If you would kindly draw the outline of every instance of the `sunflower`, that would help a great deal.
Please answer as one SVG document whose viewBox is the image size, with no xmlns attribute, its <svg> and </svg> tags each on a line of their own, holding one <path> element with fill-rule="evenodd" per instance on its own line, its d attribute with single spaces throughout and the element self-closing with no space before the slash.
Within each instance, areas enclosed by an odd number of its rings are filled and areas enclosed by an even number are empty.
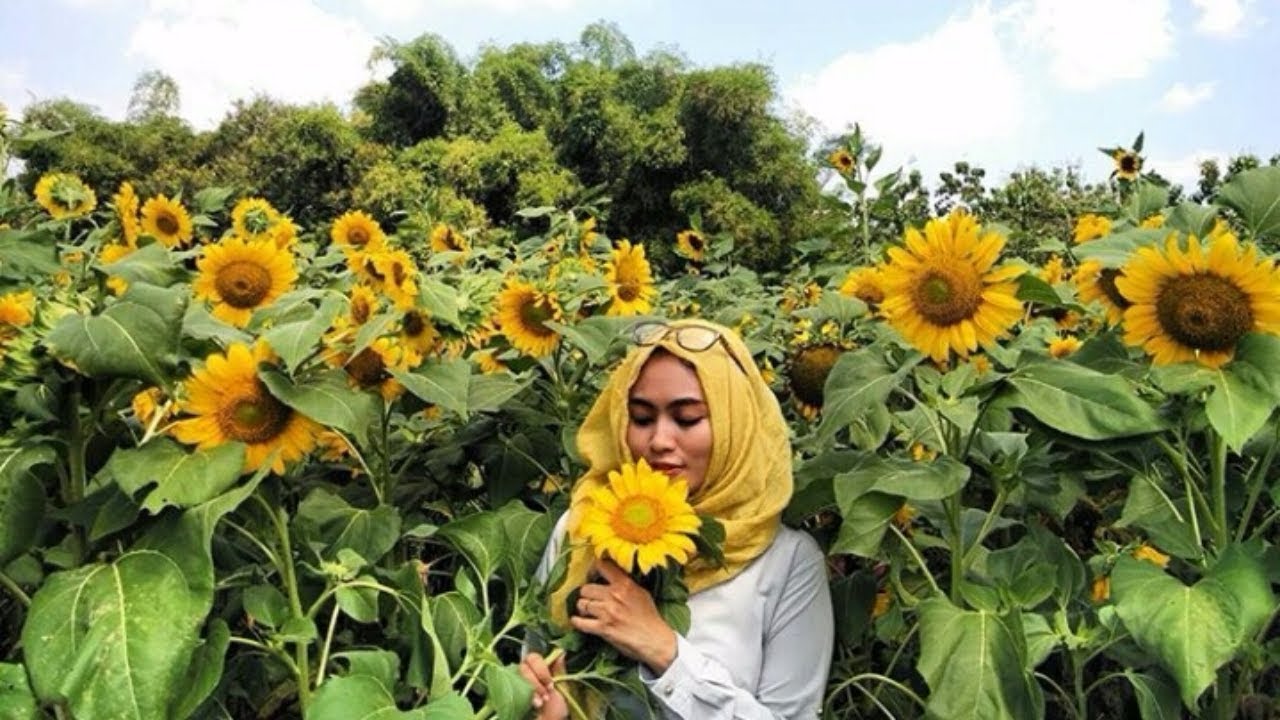
<svg viewBox="0 0 1280 720">
<path fill-rule="evenodd" d="M 548 321 L 560 322 L 563 318 L 561 307 L 554 293 L 541 292 L 531 284 L 517 280 L 510 280 L 497 297 L 496 320 L 504 335 L 512 345 L 523 353 L 539 358 L 550 353 L 558 343 L 560 337 L 558 333 L 544 324 Z"/>
<path fill-rule="evenodd" d="M 594 217 L 589 217 L 585 219 L 580 227 L 579 248 L 580 254 L 587 254 L 594 245 L 596 240 L 601 235 L 596 231 L 597 225 L 597 219 Z"/>
<path fill-rule="evenodd" d="M 483 374 L 495 374 L 505 372 L 507 369 L 506 365 L 496 358 L 493 351 L 489 350 L 485 350 L 474 353 L 471 358 L 477 365 Z"/>
<path fill-rule="evenodd" d="M 837 291 L 844 296 L 857 298 L 872 308 L 878 307 L 885 297 L 883 271 L 881 267 L 874 266 L 857 268 L 850 270 Z"/>
<path fill-rule="evenodd" d="M 258 376 L 258 363 L 271 360 L 270 350 L 261 341 L 253 348 L 241 343 L 234 343 L 225 354 L 215 353 L 208 356 L 204 366 L 182 384 L 185 398 L 180 407 L 183 412 L 195 416 L 172 423 L 168 431 L 179 441 L 206 449 L 232 442 L 241 442 L 247 445 L 243 472 L 255 471 L 278 451 L 270 467 L 276 474 L 283 474 L 285 465 L 306 455 L 312 448 L 321 426 L 271 395 Z"/>
<path fill-rule="evenodd" d="M 233 230 L 234 234 L 246 240 L 255 240 L 267 238 L 270 230 L 281 220 L 282 216 L 269 202 L 261 198 L 243 198 L 234 206 L 231 215 Z"/>
<path fill-rule="evenodd" d="M 630 316 L 648 313 L 652 309 L 651 301 L 656 294 L 650 265 L 645 257 L 645 248 L 639 244 L 633 245 L 626 240 L 621 240 L 613 251 L 606 268 L 606 278 L 611 299 L 606 315 L 613 316 Z"/>
<path fill-rule="evenodd" d="M 35 299 L 33 291 L 28 291 L 8 293 L 0 297 L 0 324 L 18 327 L 30 325 L 34 319 Z"/>
<path fill-rule="evenodd" d="M 1110 580 L 1108 575 L 1100 575 L 1094 579 L 1091 585 L 1090 597 L 1093 602 L 1099 604 L 1107 601 L 1110 596 Z"/>
<path fill-rule="evenodd" d="M 687 258 L 696 262 L 701 262 L 705 259 L 706 243 L 705 238 L 701 232 L 690 229 L 677 234 L 677 252 Z"/>
<path fill-rule="evenodd" d="M 1220 228 L 1205 238 L 1204 248 L 1194 235 L 1188 236 L 1186 250 L 1181 249 L 1176 233 L 1170 236 L 1163 251 L 1156 247 L 1139 248 L 1124 267 L 1123 275 L 1114 281 L 1119 292 L 1133 304 L 1124 313 L 1126 344 L 1143 347 L 1157 365 L 1193 361 L 1215 368 L 1231 360 L 1238 340 L 1247 332 L 1280 333 L 1280 273 L 1271 260 L 1260 258 L 1253 244 L 1241 248 L 1234 234 Z"/>
<path fill-rule="evenodd" d="M 63 173 L 50 173 L 41 177 L 34 189 L 35 200 L 56 220 L 77 218 L 87 214 L 95 208 L 97 203 L 95 193 L 83 183 L 81 179 L 75 175 Z"/>
<path fill-rule="evenodd" d="M 415 278 L 418 272 L 417 268 L 411 256 L 403 250 L 385 250 L 363 255 L 360 275 L 382 291 L 385 296 L 391 299 L 396 308 L 400 310 L 407 310 L 415 307 L 418 297 L 418 290 Z"/>
<path fill-rule="evenodd" d="M 1170 557 L 1148 544 L 1143 543 L 1132 552 L 1132 556 L 1136 559 L 1152 563 L 1162 568 L 1167 568 Z"/>
<path fill-rule="evenodd" d="M 281 215 L 279 219 L 270 229 L 267 233 L 267 237 L 280 249 L 291 249 L 297 240 L 300 228 L 296 225 L 288 215 Z"/>
<path fill-rule="evenodd" d="M 1111 222 L 1108 218 L 1094 214 L 1086 214 L 1077 219 L 1073 232 L 1073 239 L 1075 244 L 1079 244 L 1102 237 L 1110 233 Z"/>
<path fill-rule="evenodd" d="M 1079 265 L 1074 274 L 1074 278 L 1080 299 L 1085 302 L 1098 302 L 1104 307 L 1109 324 L 1117 325 L 1122 321 L 1125 311 L 1131 304 L 1117 288 L 1117 281 L 1122 275 L 1122 271 L 1115 268 L 1106 268 L 1097 260 L 1087 260 Z"/>
<path fill-rule="evenodd" d="M 1048 344 L 1048 349 L 1049 353 L 1052 357 L 1061 359 L 1073 353 L 1082 346 L 1082 342 L 1078 338 L 1068 335 L 1061 337 L 1055 337 L 1051 339 Z"/>
<path fill-rule="evenodd" d="M 433 229 L 430 236 L 430 243 L 433 252 L 466 252 L 468 248 L 468 243 L 465 237 L 445 223 L 439 223 Z"/>
<path fill-rule="evenodd" d="M 1045 264 L 1038 274 L 1038 277 L 1051 285 L 1056 284 L 1066 279 L 1069 275 L 1065 268 L 1062 258 L 1057 255 L 1053 255 Z"/>
<path fill-rule="evenodd" d="M 1165 217 L 1159 213 L 1154 213 L 1143 220 L 1140 224 L 1140 228 L 1147 229 L 1158 229 L 1164 227 L 1165 221 Z"/>
<path fill-rule="evenodd" d="M 1141 171 L 1143 163 L 1142 157 L 1132 150 L 1118 149 L 1113 152 L 1112 156 L 1115 163 L 1115 168 L 1112 175 L 1124 181 L 1135 181 Z"/>
<path fill-rule="evenodd" d="M 137 421 L 145 427 L 149 426 L 154 422 L 158 425 L 167 420 L 171 412 L 172 403 L 166 401 L 162 390 L 157 387 L 151 387 L 136 393 L 131 400 L 131 408 Z"/>
<path fill-rule="evenodd" d="M 192 238 L 194 234 L 193 224 L 189 214 L 182 204 L 163 195 L 159 195 L 149 199 L 141 208 L 141 230 L 150 235 L 167 247 L 171 248 L 180 245 L 186 245 Z"/>
<path fill-rule="evenodd" d="M 1022 316 L 1022 303 L 1016 298 L 1017 284 L 1012 280 L 1024 271 L 1015 265 L 992 268 L 1005 241 L 995 232 L 980 234 L 976 221 L 964 211 L 954 211 L 944 219 L 933 219 L 927 223 L 923 234 L 912 227 L 906 232 L 906 247 L 889 248 L 890 260 L 884 271 L 886 298 L 880 308 L 891 325 L 911 344 L 937 362 L 946 361 L 950 350 L 965 358 L 980 345 L 989 347 Z"/>
<path fill-rule="evenodd" d="M 608 485 L 595 490 L 586 496 L 580 520 L 573 530 L 574 541 L 589 542 L 597 558 L 609 557 L 629 574 L 634 568 L 645 574 L 671 560 L 683 566 L 695 552 L 694 537 L 702 524 L 687 500 L 688 488 L 685 479 L 674 479 L 655 471 L 642 458 L 635 464 L 624 464 L 620 470 L 608 472 Z"/>
<path fill-rule="evenodd" d="M 788 370 L 789 386 L 803 416 L 810 419 L 815 418 L 823 406 L 825 383 L 833 367 L 845 349 L 834 343 L 824 343 L 803 348 L 797 351 L 791 358 Z"/>
<path fill-rule="evenodd" d="M 420 363 L 421 357 L 392 338 L 383 337 L 377 339 L 367 347 L 354 355 L 344 354 L 337 357 L 345 370 L 352 384 L 363 389 L 376 389 L 386 402 L 393 400 L 403 393 L 404 389 L 391 373 L 392 370 L 407 372 Z"/>
<path fill-rule="evenodd" d="M 269 305 L 292 287 L 298 276 L 291 253 L 277 248 L 271 240 L 246 241 L 234 236 L 204 247 L 198 266 L 199 273 L 193 285 L 195 297 L 214 303 L 213 315 L 238 327 L 244 327 L 249 321 L 254 310 Z"/>
<path fill-rule="evenodd" d="M 848 150 L 841 148 L 832 152 L 828 157 L 829 163 L 843 175 L 847 175 L 853 170 L 855 163 L 855 158 Z"/>
<path fill-rule="evenodd" d="M 140 201 L 130 182 L 123 182 L 113 198 L 113 205 L 118 217 L 124 242 L 131 247 L 135 246 L 141 228 L 138 216 L 140 207 Z"/>
<path fill-rule="evenodd" d="M 404 313 L 401 320 L 400 340 L 404 346 L 420 354 L 425 354 L 435 346 L 439 336 L 429 318 L 422 312 L 412 308 Z"/>
<path fill-rule="evenodd" d="M 131 254 L 135 249 L 133 245 L 110 243 L 102 246 L 98 260 L 101 265 L 109 265 Z M 128 281 L 121 276 L 108 276 L 106 283 L 107 288 L 114 294 L 118 296 L 123 294 L 128 288 Z"/>
<path fill-rule="evenodd" d="M 353 251 L 374 252 L 382 251 L 385 244 L 385 234 L 375 219 L 364 211 L 348 211 L 337 219 L 331 226 L 330 235 L 331 241 L 345 252 Z"/>
<path fill-rule="evenodd" d="M 886 614 L 892 606 L 892 599 L 891 594 L 887 591 L 880 591 L 876 593 L 871 611 L 872 620 L 878 618 Z"/>
<path fill-rule="evenodd" d="M 352 288 L 348 298 L 349 304 L 349 318 L 352 325 L 359 326 L 364 324 L 380 309 L 381 301 L 378 295 L 367 286 L 357 285 Z"/>
</svg>

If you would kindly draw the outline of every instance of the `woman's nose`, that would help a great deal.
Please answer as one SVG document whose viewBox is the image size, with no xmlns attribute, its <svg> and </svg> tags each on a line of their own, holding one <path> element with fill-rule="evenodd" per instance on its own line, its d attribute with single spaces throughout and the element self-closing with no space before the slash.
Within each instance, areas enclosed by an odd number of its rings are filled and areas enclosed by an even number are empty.
<svg viewBox="0 0 1280 720">
<path fill-rule="evenodd" d="M 676 445 L 675 442 L 676 432 L 675 423 L 668 419 L 660 418 L 655 422 L 653 434 L 650 439 L 650 448 L 656 453 L 668 451 L 674 449 Z"/>
</svg>

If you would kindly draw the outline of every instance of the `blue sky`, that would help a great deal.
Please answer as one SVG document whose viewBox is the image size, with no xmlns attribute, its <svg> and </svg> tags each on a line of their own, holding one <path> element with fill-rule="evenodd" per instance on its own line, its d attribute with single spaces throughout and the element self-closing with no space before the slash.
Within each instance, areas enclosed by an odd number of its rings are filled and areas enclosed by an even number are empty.
<svg viewBox="0 0 1280 720">
<path fill-rule="evenodd" d="M 0 48 L 0 100 L 14 113 L 32 100 L 66 96 L 89 103 L 110 117 L 122 118 L 133 81 L 143 70 L 160 69 L 179 81 L 184 116 L 200 129 L 216 125 L 234 99 L 261 92 L 292 102 L 332 101 L 345 106 L 355 89 L 378 74 L 366 61 L 380 37 L 408 40 L 426 31 L 442 35 L 467 59 L 483 44 L 576 39 L 583 26 L 600 19 L 616 22 L 641 54 L 659 47 L 676 48 L 699 67 L 758 60 L 774 67 L 782 97 L 778 112 L 807 114 L 833 133 L 856 121 L 886 146 L 885 164 L 917 166 L 931 176 L 960 158 L 979 163 L 998 177 L 1020 166 L 1077 164 L 1090 179 L 1104 179 L 1111 167 L 1095 147 L 1129 142 L 1141 130 L 1146 130 L 1148 166 L 1182 182 L 1193 181 L 1198 160 L 1250 151 L 1266 157 L 1280 152 L 1280 106 L 1274 74 L 1280 66 L 1280 3 L 1276 0 L 986 0 L 981 2 L 796 0 L 772 2 L 711 0 L 31 0 L 0 0 L 0 24 L 7 41 Z"/>
</svg>

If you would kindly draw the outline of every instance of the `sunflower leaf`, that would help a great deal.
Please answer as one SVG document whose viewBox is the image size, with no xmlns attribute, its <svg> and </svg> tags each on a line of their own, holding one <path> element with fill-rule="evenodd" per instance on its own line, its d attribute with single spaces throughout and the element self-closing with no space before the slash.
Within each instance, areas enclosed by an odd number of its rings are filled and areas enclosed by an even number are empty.
<svg viewBox="0 0 1280 720">
<path fill-rule="evenodd" d="M 162 386 L 168 385 L 168 370 L 164 367 L 163 358 L 176 356 L 181 328 L 179 323 L 169 321 L 154 309 L 135 302 L 125 301 L 111 306 L 99 315 L 70 314 L 62 318 L 46 338 L 46 343 L 55 357 L 70 363 L 82 374 L 92 377 L 131 377 Z"/>
<path fill-rule="evenodd" d="M 274 326 L 263 333 L 263 337 L 284 362 L 290 372 L 295 371 L 300 363 L 315 352 L 318 342 L 343 307 L 345 302 L 342 296 L 335 293 L 329 293 L 324 296 L 318 309 L 312 310 L 309 317 Z"/>
<path fill-rule="evenodd" d="M 1161 430 L 1166 426 L 1158 413 L 1137 395 L 1129 382 L 1118 376 L 1106 375 L 1072 363 L 1033 360 L 1010 375 L 1001 400 L 1010 406 L 1024 410 L 1046 425 L 1066 434 L 1090 440 L 1103 440 L 1145 434 Z"/>
<path fill-rule="evenodd" d="M 166 247 L 157 242 L 144 246 L 116 261 L 109 264 L 99 264 L 94 268 L 105 275 L 122 277 L 131 284 L 144 283 L 160 287 L 167 287 L 187 278 L 188 273 L 181 265 L 175 262 L 173 257 Z"/>
<path fill-rule="evenodd" d="M 457 329 L 461 327 L 458 311 L 458 291 L 442 282 L 432 278 L 423 278 L 419 284 L 421 301 L 433 320 L 442 321 Z"/>
<path fill-rule="evenodd" d="M 1182 202 L 1171 211 L 1166 219 L 1166 226 L 1202 238 L 1206 236 L 1212 228 L 1219 213 L 1219 208 L 1190 202 Z"/>
<path fill-rule="evenodd" d="M 1238 174 L 1218 190 L 1217 199 L 1239 213 L 1251 235 L 1258 239 L 1280 238 L 1280 167 L 1271 166 L 1249 170 Z"/>
<path fill-rule="evenodd" d="M 1214 390 L 1205 403 L 1206 415 L 1213 426 L 1236 452 L 1240 452 L 1244 446 L 1262 427 L 1280 402 L 1280 338 L 1262 334 L 1248 334 L 1238 343 L 1234 360 L 1224 368 L 1212 372 Z"/>
<path fill-rule="evenodd" d="M 26 670 L 21 664 L 0 663 L 0 717 L 9 718 L 13 720 L 36 720 L 42 716 L 37 710 L 36 700 L 28 684 Z"/>
<path fill-rule="evenodd" d="M 226 443 L 210 449 L 190 452 L 170 438 L 158 438 L 140 447 L 117 449 L 95 479 L 95 484 L 113 481 L 124 493 L 132 498 L 145 488 L 154 485 L 141 502 L 141 507 L 154 515 L 167 506 L 191 507 L 212 499 L 232 486 L 240 478 L 244 460 L 244 446 L 236 442 Z"/>
<path fill-rule="evenodd" d="M 471 367 L 469 362 L 464 359 L 428 361 L 413 372 L 390 370 L 391 375 L 402 384 L 411 393 L 421 399 L 456 413 L 465 419 L 469 412 L 469 388 L 471 376 Z"/>
<path fill-rule="evenodd" d="M 0 452 L 0 567 L 27 550 L 35 540 L 45 506 L 44 488 L 38 478 L 29 471 L 33 467 L 54 462 L 55 455 L 51 448 L 42 445 L 28 448 L 8 448 Z"/>
<path fill-rule="evenodd" d="M 382 401 L 380 397 L 351 388 L 347 383 L 343 372 L 339 370 L 329 371 L 295 384 L 280 371 L 268 369 L 259 372 L 259 376 L 273 396 L 297 411 L 321 424 L 338 429 L 354 437 L 361 447 L 368 446 L 368 430 L 376 425 L 382 411 Z"/>
<path fill-rule="evenodd" d="M 879 349 L 871 347 L 854 352 L 842 354 L 831 369 L 824 386 L 824 403 L 822 421 L 817 432 L 820 441 L 825 442 L 833 438 L 837 432 L 874 407 L 883 405 L 892 391 L 923 357 L 918 355 L 904 362 L 895 370 L 886 363 Z"/>
<path fill-rule="evenodd" d="M 54 235 L 46 230 L 24 230 L 6 229 L 0 230 L 0 258 L 5 259 L 0 265 L 0 277 L 15 280 L 25 280 L 33 278 L 47 277 L 56 273 L 61 269 L 58 259 L 57 241 Z"/>
<path fill-rule="evenodd" d="M 1163 240 L 1168 234 L 1167 230 L 1159 229 L 1139 228 L 1113 234 L 1075 246 L 1074 253 L 1082 260 L 1095 260 L 1109 268 L 1118 268 L 1126 264 L 1134 251 L 1141 247 L 1151 246 Z"/>
</svg>

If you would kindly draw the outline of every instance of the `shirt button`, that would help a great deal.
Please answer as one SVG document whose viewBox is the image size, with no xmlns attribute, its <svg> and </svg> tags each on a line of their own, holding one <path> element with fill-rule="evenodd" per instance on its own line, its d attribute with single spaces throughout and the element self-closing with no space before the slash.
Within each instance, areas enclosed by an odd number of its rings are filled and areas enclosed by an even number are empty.
<svg viewBox="0 0 1280 720">
<path fill-rule="evenodd" d="M 670 684 L 664 684 L 661 689 L 662 693 L 666 696 L 671 696 L 674 691 L 674 687 Z"/>
</svg>

